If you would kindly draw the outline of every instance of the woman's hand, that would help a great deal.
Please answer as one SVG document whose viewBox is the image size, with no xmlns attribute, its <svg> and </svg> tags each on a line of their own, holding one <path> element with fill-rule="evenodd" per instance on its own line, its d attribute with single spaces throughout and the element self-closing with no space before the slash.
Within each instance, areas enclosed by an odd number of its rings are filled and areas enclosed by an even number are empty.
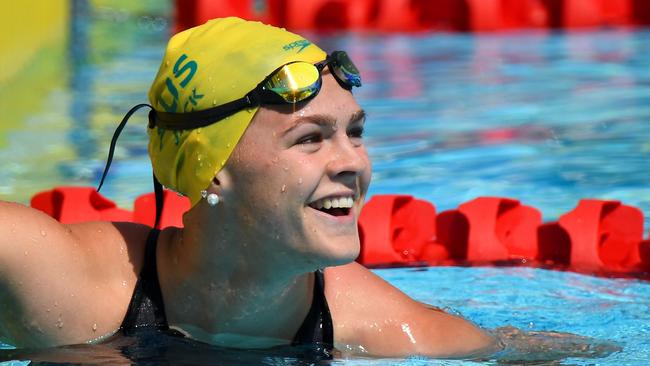
<svg viewBox="0 0 650 366">
<path fill-rule="evenodd" d="M 611 342 L 602 341 L 569 333 L 558 332 L 536 331 L 526 332 L 514 327 L 509 326 L 495 329 L 491 332 L 502 344 L 503 350 L 494 356 L 500 362 L 512 363 L 529 362 L 555 361 L 570 357 L 591 358 L 600 358 L 605 357 L 612 353 L 622 350 L 620 346 Z"/>
</svg>

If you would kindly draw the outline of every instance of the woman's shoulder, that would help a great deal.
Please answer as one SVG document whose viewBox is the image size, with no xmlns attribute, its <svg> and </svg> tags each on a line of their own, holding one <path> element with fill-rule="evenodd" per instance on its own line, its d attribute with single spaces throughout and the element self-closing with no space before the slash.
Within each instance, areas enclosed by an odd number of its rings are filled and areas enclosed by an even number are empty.
<svg viewBox="0 0 650 366">
<path fill-rule="evenodd" d="M 117 260 L 124 258 L 124 254 L 131 256 L 130 260 L 137 259 L 138 253 L 145 249 L 143 245 L 150 230 L 148 226 L 134 223 L 94 222 L 88 222 L 67 225 L 60 223 L 43 212 L 21 204 L 12 202 L 0 201 L 0 261 L 7 260 L 14 262 L 22 262 L 17 256 L 29 257 L 30 252 L 34 255 L 48 255 L 54 251 L 58 257 L 73 256 L 81 256 L 86 260 L 92 260 L 100 256 L 105 265 L 107 261 Z M 118 249 L 115 254 L 110 249 Z"/>
<path fill-rule="evenodd" d="M 0 304 L 11 304 L 10 308 L 0 309 L 0 323 L 11 325 L 12 334 L 0 334 L 0 339 L 10 339 L 17 345 L 76 343 L 88 341 L 92 337 L 113 332 L 119 325 L 128 305 L 141 265 L 147 235 L 150 230 L 147 226 L 129 223 L 92 222 L 69 225 L 62 224 L 39 211 L 20 204 L 0 201 Z M 34 324 L 38 325 L 38 332 L 32 329 Z"/>
</svg>

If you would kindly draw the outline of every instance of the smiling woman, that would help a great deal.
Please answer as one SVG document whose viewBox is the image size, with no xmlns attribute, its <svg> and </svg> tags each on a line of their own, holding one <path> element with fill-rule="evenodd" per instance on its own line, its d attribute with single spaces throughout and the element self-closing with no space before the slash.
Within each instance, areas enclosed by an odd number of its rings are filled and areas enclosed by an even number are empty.
<svg viewBox="0 0 650 366">
<path fill-rule="evenodd" d="M 363 140 L 365 115 L 352 94 L 352 88 L 362 86 L 359 72 L 344 51 L 328 54 L 302 37 L 278 28 L 226 17 L 180 33 L 171 39 L 150 93 L 149 148 L 157 188 L 167 187 L 189 197 L 193 207 L 183 216 L 184 228 L 157 229 L 131 223 L 98 222 L 64 226 L 37 211 L 13 203 L 0 204 L 0 310 L 0 340 L 21 347 L 45 347 L 101 340 L 118 332 L 136 336 L 146 330 L 173 331 L 193 339 L 221 346 L 255 348 L 294 344 L 315 345 L 327 354 L 334 349 L 357 349 L 372 355 L 398 355 L 463 356 L 491 353 L 499 347 L 492 337 L 465 320 L 419 304 L 353 261 L 359 254 L 358 216 L 370 182 L 371 167 Z M 126 120 L 118 127 L 112 148 Z"/>
</svg>

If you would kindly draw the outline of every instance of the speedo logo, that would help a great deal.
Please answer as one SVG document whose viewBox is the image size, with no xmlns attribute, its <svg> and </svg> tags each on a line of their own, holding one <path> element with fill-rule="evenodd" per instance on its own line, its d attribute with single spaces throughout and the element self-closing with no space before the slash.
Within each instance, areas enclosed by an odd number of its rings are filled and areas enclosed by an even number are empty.
<svg viewBox="0 0 650 366">
<path fill-rule="evenodd" d="M 311 42 L 307 40 L 303 39 L 301 39 L 285 45 L 284 44 L 283 48 L 285 51 L 289 51 L 298 48 L 297 52 L 295 53 L 299 53 L 308 46 L 311 45 Z"/>
</svg>

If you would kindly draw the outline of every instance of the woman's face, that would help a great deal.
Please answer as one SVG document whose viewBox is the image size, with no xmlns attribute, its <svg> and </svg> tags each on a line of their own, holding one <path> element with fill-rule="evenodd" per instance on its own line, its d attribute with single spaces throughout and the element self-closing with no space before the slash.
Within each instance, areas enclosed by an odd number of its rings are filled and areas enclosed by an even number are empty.
<svg viewBox="0 0 650 366">
<path fill-rule="evenodd" d="M 347 263 L 358 256 L 359 242 L 357 219 L 371 178 L 371 166 L 362 138 L 365 119 L 363 112 L 350 92 L 341 88 L 329 73 L 324 73 L 321 92 L 309 102 L 295 106 L 288 105 L 260 108 L 222 172 L 222 195 L 229 210 L 235 210 L 246 238 L 241 242 L 260 241 L 261 247 L 269 252 L 260 254 L 304 263 L 310 267 L 321 267 Z"/>
</svg>

